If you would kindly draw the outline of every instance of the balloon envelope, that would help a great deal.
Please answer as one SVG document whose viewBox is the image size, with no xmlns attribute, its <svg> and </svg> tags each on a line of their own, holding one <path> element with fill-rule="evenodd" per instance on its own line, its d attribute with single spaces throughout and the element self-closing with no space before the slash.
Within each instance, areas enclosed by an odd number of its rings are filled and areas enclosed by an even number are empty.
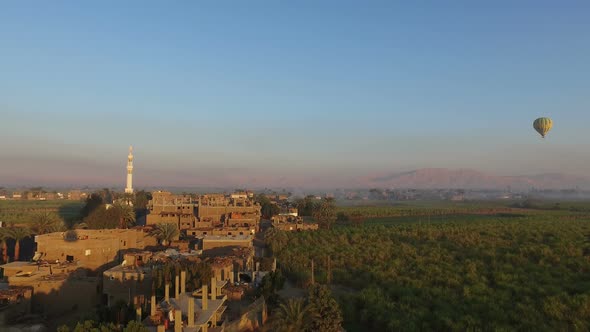
<svg viewBox="0 0 590 332">
<path fill-rule="evenodd" d="M 542 118 L 538 118 L 533 122 L 533 126 L 536 131 L 544 138 L 547 133 L 549 132 L 552 127 L 552 121 L 550 118 L 544 117 L 540 117 Z"/>
</svg>

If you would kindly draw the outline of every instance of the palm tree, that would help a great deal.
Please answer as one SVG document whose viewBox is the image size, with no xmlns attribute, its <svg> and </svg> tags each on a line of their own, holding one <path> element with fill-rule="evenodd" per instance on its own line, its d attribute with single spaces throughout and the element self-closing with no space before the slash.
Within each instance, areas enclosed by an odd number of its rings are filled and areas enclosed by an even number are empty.
<svg viewBox="0 0 590 332">
<path fill-rule="evenodd" d="M 42 212 L 33 216 L 33 221 L 31 226 L 31 230 L 33 234 L 41 235 L 46 233 L 60 231 L 64 230 L 65 226 L 63 222 L 56 214 L 48 212 Z"/>
<path fill-rule="evenodd" d="M 288 239 L 286 232 L 278 229 L 273 226 L 265 231 L 264 235 L 264 239 L 265 243 L 270 249 L 274 254 L 276 254 L 287 245 Z"/>
<path fill-rule="evenodd" d="M 27 228 L 23 227 L 12 227 L 7 229 L 8 233 L 8 237 L 14 239 L 15 241 L 14 257 L 14 261 L 18 261 L 19 260 L 20 250 L 20 241 L 32 235 L 31 231 Z"/>
<path fill-rule="evenodd" d="M 134 198 L 135 200 L 135 195 L 130 193 L 123 193 L 123 194 L 120 199 L 120 201 L 129 206 L 133 206 Z"/>
<path fill-rule="evenodd" d="M 280 332 L 297 332 L 307 330 L 309 323 L 309 312 L 310 314 L 309 306 L 305 306 L 303 299 L 290 299 L 280 305 L 277 310 L 273 323 L 274 330 Z"/>
<path fill-rule="evenodd" d="M 126 204 L 119 201 L 112 205 L 117 211 L 119 215 L 119 228 L 127 228 L 135 225 L 136 215 L 134 210 L 131 205 Z"/>
<path fill-rule="evenodd" d="M 155 237 L 164 245 L 169 246 L 172 240 L 176 239 L 180 233 L 177 226 L 175 224 L 167 223 L 161 223 L 156 225 L 154 229 L 149 234 Z"/>
<path fill-rule="evenodd" d="M 9 238 L 7 228 L 0 228 L 0 242 L 2 242 L 2 249 L 3 261 L 4 263 L 8 263 L 8 252 L 7 241 Z"/>
</svg>

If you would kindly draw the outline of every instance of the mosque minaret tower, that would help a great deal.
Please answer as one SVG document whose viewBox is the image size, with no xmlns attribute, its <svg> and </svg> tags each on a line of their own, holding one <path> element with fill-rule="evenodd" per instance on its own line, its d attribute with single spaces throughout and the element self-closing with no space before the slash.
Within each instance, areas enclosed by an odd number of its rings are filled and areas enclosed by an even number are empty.
<svg viewBox="0 0 590 332">
<path fill-rule="evenodd" d="M 127 165 L 127 177 L 126 184 L 125 193 L 132 194 L 133 194 L 132 180 L 133 166 L 133 156 L 132 151 L 133 149 L 131 145 L 129 148 L 128 160 Z"/>
</svg>

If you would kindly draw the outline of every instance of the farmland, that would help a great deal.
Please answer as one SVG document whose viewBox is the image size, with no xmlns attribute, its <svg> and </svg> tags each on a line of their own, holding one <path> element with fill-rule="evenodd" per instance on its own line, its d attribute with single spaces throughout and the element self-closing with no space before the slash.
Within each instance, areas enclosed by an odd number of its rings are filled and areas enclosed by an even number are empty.
<svg viewBox="0 0 590 332">
<path fill-rule="evenodd" d="M 588 330 L 590 326 L 590 282 L 587 277 L 590 272 L 590 215 L 586 203 L 544 202 L 533 209 L 514 208 L 499 204 L 457 204 L 415 205 L 395 207 L 345 207 L 338 211 L 358 216 L 364 222 L 355 224 L 342 223 L 327 231 L 290 233 L 278 239 L 281 243 L 275 253 L 284 272 L 295 284 L 304 285 L 310 281 L 310 260 L 315 260 L 315 280 L 327 284 L 329 274 L 334 289 L 338 292 L 345 319 L 345 328 L 350 331 L 377 330 L 381 331 L 412 330 L 460 331 L 469 330 L 528 330 L 543 331 L 566 330 Z"/>
<path fill-rule="evenodd" d="M 364 218 L 387 217 L 425 216 L 448 215 L 464 215 L 508 213 L 525 213 L 532 214 L 542 210 L 544 214 L 548 211 L 590 212 L 590 203 L 586 202 L 557 202 L 541 201 L 537 202 L 529 201 L 524 202 L 514 201 L 478 201 L 460 202 L 438 201 L 418 201 L 414 202 L 407 202 L 390 205 L 360 206 L 338 206 L 337 213 L 344 214 L 350 217 L 356 216 Z"/>
<path fill-rule="evenodd" d="M 44 212 L 51 212 L 56 214 L 67 222 L 79 219 L 80 209 L 83 207 L 84 203 L 80 201 L 57 200 L 45 201 L 13 200 L 7 200 L 5 201 L 0 201 L 0 220 L 7 223 L 24 224 L 31 223 L 33 215 Z"/>
</svg>

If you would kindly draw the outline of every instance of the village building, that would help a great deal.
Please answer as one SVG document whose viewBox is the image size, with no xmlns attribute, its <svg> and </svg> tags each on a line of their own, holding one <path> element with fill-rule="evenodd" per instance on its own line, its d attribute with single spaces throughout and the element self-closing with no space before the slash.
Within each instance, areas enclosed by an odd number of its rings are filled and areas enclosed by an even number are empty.
<svg viewBox="0 0 590 332">
<path fill-rule="evenodd" d="M 277 229 L 284 231 L 298 231 L 315 230 L 319 229 L 319 225 L 316 223 L 305 223 L 302 217 L 296 216 L 291 215 L 293 214 L 281 214 L 272 217 L 272 226 Z"/>
<path fill-rule="evenodd" d="M 261 215 L 261 207 L 246 193 L 237 193 L 229 195 L 219 194 L 200 195 L 196 199 L 189 195 L 175 195 L 169 192 L 159 191 L 152 193 L 152 199 L 148 203 L 149 213 L 146 218 L 146 225 L 152 225 L 163 223 L 172 223 L 188 235 L 196 235 L 200 232 L 229 227 L 239 231 L 252 233 L 257 231 Z"/>
<path fill-rule="evenodd" d="M 58 318 L 75 312 L 92 311 L 96 305 L 108 299 L 103 299 L 103 293 L 101 289 L 102 272 L 112 266 L 120 263 L 123 258 L 138 266 L 143 256 L 137 250 L 156 244 L 156 240 L 142 229 L 82 230 L 58 232 L 35 236 L 37 251 L 32 262 L 25 262 L 17 261 L 0 266 L 4 280 L 11 287 L 30 287 L 32 291 L 32 306 L 35 312 L 41 312 L 48 317 Z M 124 253 L 135 250 L 132 254 L 124 257 Z M 142 284 L 132 283 L 136 288 Z M 142 281 L 141 276 L 138 280 Z"/>
<path fill-rule="evenodd" d="M 72 190 L 68 192 L 67 197 L 68 200 L 72 200 L 76 201 L 85 200 L 88 196 L 89 195 L 85 192 L 80 191 L 82 190 Z"/>
<path fill-rule="evenodd" d="M 22 317 L 31 313 L 31 300 L 33 291 L 32 287 L 21 287 L 14 286 L 10 287 L 0 287 L 0 330 L 3 330 L 9 324 L 19 317 Z"/>
<path fill-rule="evenodd" d="M 204 260 L 211 263 L 213 273 L 218 280 L 228 281 L 229 285 L 233 285 L 236 283 L 251 283 L 255 266 L 254 260 L 255 258 L 255 252 L 254 247 L 217 247 L 212 249 L 204 250 L 202 254 Z"/>
<path fill-rule="evenodd" d="M 32 289 L 32 309 L 36 312 L 42 312 L 47 318 L 58 318 L 75 311 L 91 311 L 100 301 L 101 293 L 97 277 L 89 276 L 86 270 L 82 269 L 74 263 L 55 263 L 13 262 L 1 266 L 4 277 L 10 287 L 27 287 Z"/>
<path fill-rule="evenodd" d="M 107 229 L 93 230 L 81 229 L 62 232 L 58 232 L 34 236 L 37 248 L 34 260 L 41 260 L 66 262 L 76 262 L 78 265 L 91 270 L 103 269 L 114 262 L 120 262 L 125 252 L 131 249 L 143 249 L 148 246 L 155 246 L 157 242 L 146 230 L 139 228 L 132 229 Z"/>
<path fill-rule="evenodd" d="M 286 208 L 278 215 L 289 216 L 298 217 L 298 210 L 297 208 L 289 207 L 287 208 Z"/>
<path fill-rule="evenodd" d="M 254 230 L 247 227 L 204 227 L 206 228 L 191 229 L 186 231 L 188 236 L 201 237 L 211 235 L 223 236 L 244 235 L 252 235 L 256 232 Z"/>
<path fill-rule="evenodd" d="M 131 303 L 135 306 L 144 306 L 152 291 L 152 282 L 151 267 L 117 265 L 103 273 L 103 291 L 106 306 L 112 306 L 118 302 Z"/>
<path fill-rule="evenodd" d="M 107 306 L 111 306 L 120 301 L 127 303 L 132 303 L 136 306 L 141 306 L 146 304 L 152 291 L 152 279 L 151 268 L 149 263 L 153 255 L 151 251 L 132 250 L 124 254 L 123 262 L 116 266 L 103 272 L 102 279 L 102 286 L 104 297 L 103 301 Z"/>
<path fill-rule="evenodd" d="M 253 236 L 249 235 L 240 235 L 224 236 L 212 235 L 208 235 L 200 238 L 201 244 L 201 250 L 207 250 L 222 247 L 253 247 Z"/>
<path fill-rule="evenodd" d="M 208 261 L 211 267 L 214 276 L 217 280 L 222 281 L 226 281 L 233 285 L 235 278 L 234 264 L 232 259 L 227 257 L 216 257 Z"/>
</svg>

